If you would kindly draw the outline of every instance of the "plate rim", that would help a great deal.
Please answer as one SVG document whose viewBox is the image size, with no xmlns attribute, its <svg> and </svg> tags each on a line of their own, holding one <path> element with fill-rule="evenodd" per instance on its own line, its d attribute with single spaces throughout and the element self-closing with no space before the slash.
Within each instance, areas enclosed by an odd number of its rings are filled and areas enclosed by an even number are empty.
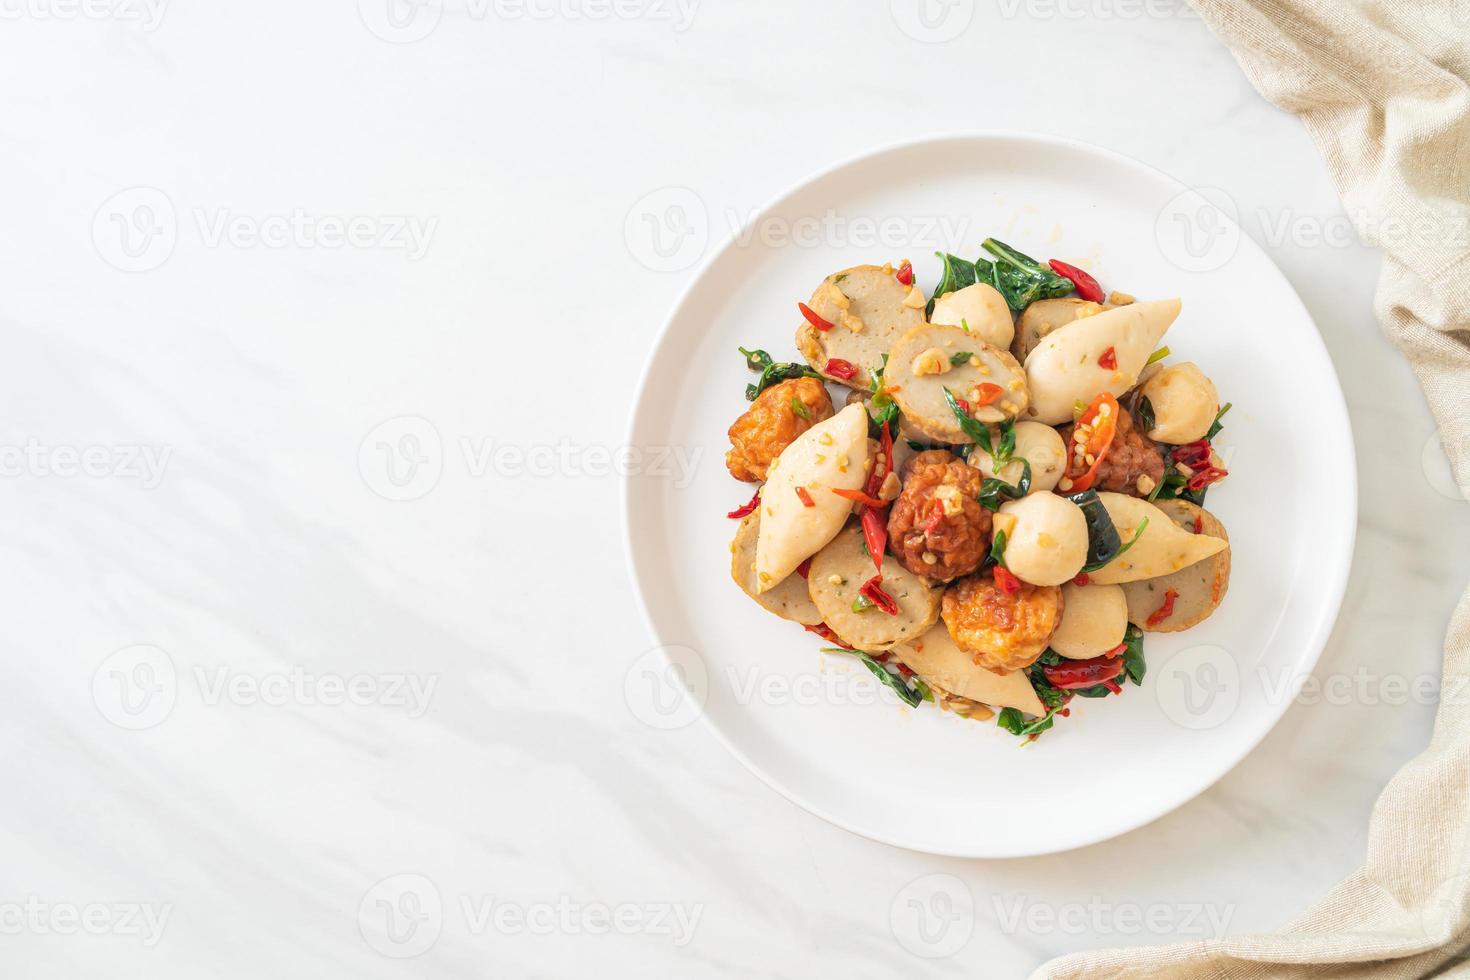
<svg viewBox="0 0 1470 980">
<path fill-rule="evenodd" d="M 1018 140 L 1094 154 L 1163 182 L 1179 192 L 1197 190 L 1167 172 L 1120 151 L 1070 137 L 1013 129 L 959 129 L 910 137 L 861 150 L 814 171 L 783 188 L 743 223 L 723 236 L 719 243 L 699 262 L 678 295 L 643 358 L 623 442 L 633 446 L 651 389 L 653 366 L 692 295 L 710 269 L 739 241 L 740 232 L 807 187 L 843 170 L 929 144 Z M 1009 859 L 1065 853 L 1117 838 L 1161 819 L 1199 797 L 1237 767 L 1274 731 L 1295 700 L 1289 697 L 1268 707 L 1269 723 L 1243 742 L 1228 764 L 1160 809 L 1052 847 L 957 848 L 925 843 L 839 817 L 804 797 L 798 788 L 784 784 L 749 757 L 705 710 L 698 711 L 698 722 L 749 772 L 793 805 L 853 835 L 912 852 L 967 859 Z M 1221 210 L 1221 217 L 1239 232 L 1240 248 L 1257 252 L 1277 276 L 1312 328 L 1312 339 L 1327 364 L 1335 396 L 1324 409 L 1334 416 L 1349 475 L 1347 500 L 1344 557 L 1322 579 L 1328 601 L 1309 632 L 1308 654 L 1294 666 L 1302 679 L 1314 672 L 1340 616 L 1356 552 L 1359 499 L 1356 444 L 1341 380 L 1320 329 L 1292 282 L 1266 250 L 1242 230 L 1235 218 Z M 638 552 L 633 537 L 633 491 L 636 478 L 630 471 L 620 481 L 623 555 L 642 622 L 666 664 L 673 666 L 644 594 Z"/>
</svg>

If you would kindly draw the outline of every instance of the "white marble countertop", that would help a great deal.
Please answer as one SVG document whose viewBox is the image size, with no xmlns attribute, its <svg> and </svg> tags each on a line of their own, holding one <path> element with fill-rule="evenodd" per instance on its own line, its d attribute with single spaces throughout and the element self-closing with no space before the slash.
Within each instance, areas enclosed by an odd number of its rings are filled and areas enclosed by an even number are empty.
<svg viewBox="0 0 1470 980">
<path fill-rule="evenodd" d="M 1331 235 L 1346 226 L 1324 168 L 1297 121 L 1263 103 L 1198 19 L 1163 0 L 926 0 L 860 5 L 678 0 L 429 0 L 390 19 L 386 2 L 208 4 L 192 0 L 16 0 L 0 3 L 1 322 L 7 339 L 0 420 L 7 656 L 0 763 L 0 974 L 38 978 L 666 976 L 1018 976 L 1062 951 L 1274 928 L 1360 862 L 1369 810 L 1383 782 L 1428 740 L 1433 698 L 1395 695 L 1387 677 L 1436 679 L 1442 629 L 1470 571 L 1470 513 L 1447 477 L 1419 391 L 1370 314 L 1377 255 Z M 634 608 L 620 543 L 618 486 L 605 461 L 624 437 L 635 375 L 693 263 L 753 210 L 808 173 L 882 142 L 961 128 L 1026 129 L 1096 141 L 1227 195 L 1300 292 L 1321 327 L 1352 406 L 1364 507 L 1346 610 L 1316 673 L 1323 681 L 1234 772 L 1183 809 L 1113 842 L 1045 859 L 971 863 L 904 852 L 850 836 L 793 807 L 750 776 L 704 730 L 650 731 L 623 704 L 623 674 L 650 642 Z M 916 958 L 891 925 L 912 880 L 953 874 L 973 896 L 974 913 L 938 958 Z M 708 212 L 709 227 L 650 257 L 647 220 L 685 229 L 656 191 L 685 187 Z M 570 364 L 601 364 L 549 399 L 543 373 Z M 569 594 L 549 587 L 573 558 L 581 581 Z"/>
</svg>

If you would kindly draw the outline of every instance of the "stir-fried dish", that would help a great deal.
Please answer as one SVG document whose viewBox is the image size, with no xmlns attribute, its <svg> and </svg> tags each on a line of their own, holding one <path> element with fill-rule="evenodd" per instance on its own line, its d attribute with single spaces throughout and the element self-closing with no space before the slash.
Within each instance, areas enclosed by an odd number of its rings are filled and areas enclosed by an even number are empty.
<svg viewBox="0 0 1470 980">
<path fill-rule="evenodd" d="M 1163 337 L 1182 312 L 1180 299 L 1146 300 L 1103 288 L 1087 271 L 1056 259 L 1045 264 L 989 238 L 974 262 L 941 252 L 941 280 L 926 297 L 910 263 L 856 266 L 827 276 L 798 308 L 802 318 L 794 341 L 803 361 L 779 362 L 763 349 L 740 350 L 755 378 L 746 388 L 747 409 L 729 428 L 728 470 L 735 479 L 760 485 L 749 502 L 728 513 L 740 523 L 731 547 L 735 583 L 762 607 L 822 637 L 828 650 L 855 657 L 913 708 L 928 702 L 970 719 L 989 720 L 1030 742 L 1068 714 L 1071 699 L 1115 696 L 1144 678 L 1143 634 L 1186 630 L 1210 616 L 1225 597 L 1231 567 L 1224 525 L 1203 506 L 1206 492 L 1228 474 L 1213 444 L 1226 412 L 1209 377 L 1193 362 L 1173 362 Z"/>
</svg>

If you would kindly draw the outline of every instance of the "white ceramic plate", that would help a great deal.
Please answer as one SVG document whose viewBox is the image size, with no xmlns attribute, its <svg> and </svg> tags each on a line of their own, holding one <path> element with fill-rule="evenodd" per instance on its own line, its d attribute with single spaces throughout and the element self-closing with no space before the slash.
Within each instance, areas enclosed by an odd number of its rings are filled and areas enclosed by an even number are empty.
<svg viewBox="0 0 1470 980">
<path fill-rule="evenodd" d="M 874 839 L 926 852 L 975 857 L 1019 856 L 1059 851 L 1110 838 L 1159 817 L 1206 789 L 1256 745 L 1284 711 L 1324 645 L 1344 593 L 1357 518 L 1352 436 L 1339 384 L 1314 324 L 1280 271 L 1231 220 L 1169 177 L 1109 151 L 1058 138 L 992 133 L 936 138 L 887 148 L 837 166 L 790 191 L 755 219 L 756 235 L 737 235 L 700 270 L 665 327 L 642 380 L 629 441 L 635 447 L 671 447 L 698 460 L 690 481 L 656 466 L 626 482 L 627 549 L 647 621 L 658 644 L 689 648 L 673 657 L 692 695 L 686 700 L 744 764 L 785 796 L 839 826 Z M 991 722 L 969 722 L 926 705 L 914 711 L 878 694 L 873 678 L 850 658 L 818 654 L 821 640 L 759 608 L 730 581 L 728 546 L 736 524 L 723 516 L 754 489 L 729 477 L 723 466 L 727 427 L 746 406 L 742 387 L 751 379 L 736 346 L 767 348 L 777 359 L 795 360 L 796 306 L 827 273 L 855 264 L 911 258 L 926 294 L 938 279 L 937 247 L 973 259 L 988 234 L 1040 258 L 1086 259 L 1105 287 L 1152 298 L 1181 295 L 1185 310 L 1166 338 L 1176 360 L 1196 360 L 1235 406 L 1218 441 L 1232 475 L 1209 494 L 1208 506 L 1224 521 L 1233 542 L 1233 574 L 1228 596 L 1216 615 L 1190 632 L 1146 637 L 1147 680 L 1116 698 L 1074 701 L 1072 715 L 1027 748 Z"/>
</svg>

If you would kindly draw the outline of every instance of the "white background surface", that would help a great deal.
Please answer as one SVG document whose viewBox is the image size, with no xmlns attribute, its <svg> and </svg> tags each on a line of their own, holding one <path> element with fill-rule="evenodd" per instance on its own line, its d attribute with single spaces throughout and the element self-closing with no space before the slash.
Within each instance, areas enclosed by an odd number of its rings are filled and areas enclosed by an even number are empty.
<svg viewBox="0 0 1470 980">
<path fill-rule="evenodd" d="M 1444 471 L 1418 390 L 1370 315 L 1375 253 L 1311 235 L 1346 227 L 1324 169 L 1297 122 L 1262 103 L 1199 20 L 1171 6 L 959 2 L 933 32 L 917 29 L 907 6 L 704 2 L 683 29 L 676 8 L 632 3 L 611 17 L 573 6 L 431 9 L 395 42 L 372 2 L 294 3 L 132 5 L 6 0 L 0 40 L 0 312 L 6 617 L 0 777 L 0 972 L 29 977 L 395 976 L 1017 976 L 1061 951 L 1273 928 L 1359 863 L 1370 805 L 1386 778 L 1426 742 L 1434 707 L 1384 679 L 1434 680 L 1447 613 L 1470 573 L 1470 516 Z M 1363 516 L 1344 616 L 1317 670 L 1329 693 L 1305 696 L 1257 751 L 1207 794 L 1156 823 L 1109 843 L 1046 859 L 971 863 L 901 852 L 838 832 L 767 791 L 698 727 L 663 733 L 642 725 L 624 702 L 624 677 L 650 645 L 634 610 L 620 545 L 617 477 L 587 474 L 622 441 L 635 374 L 694 261 L 754 209 L 809 172 L 882 142 L 967 127 L 1030 129 L 1091 140 L 1226 193 L 1312 309 L 1347 390 L 1357 441 Z M 932 890 L 953 875 L 974 908 L 917 959 L 908 899 Z M 709 223 L 669 262 L 651 252 L 645 215 L 683 228 L 657 191 L 692 190 Z M 391 483 L 380 442 L 426 460 L 402 486 Z M 330 247 L 331 222 L 361 217 L 359 244 Z M 383 905 L 414 913 L 418 929 L 385 934 Z M 427 249 L 403 248 L 402 218 L 425 232 Z M 553 454 L 532 472 L 507 448 Z M 348 683 L 365 704 L 322 705 Z M 93 475 L 73 475 L 68 449 L 87 453 Z"/>
</svg>

